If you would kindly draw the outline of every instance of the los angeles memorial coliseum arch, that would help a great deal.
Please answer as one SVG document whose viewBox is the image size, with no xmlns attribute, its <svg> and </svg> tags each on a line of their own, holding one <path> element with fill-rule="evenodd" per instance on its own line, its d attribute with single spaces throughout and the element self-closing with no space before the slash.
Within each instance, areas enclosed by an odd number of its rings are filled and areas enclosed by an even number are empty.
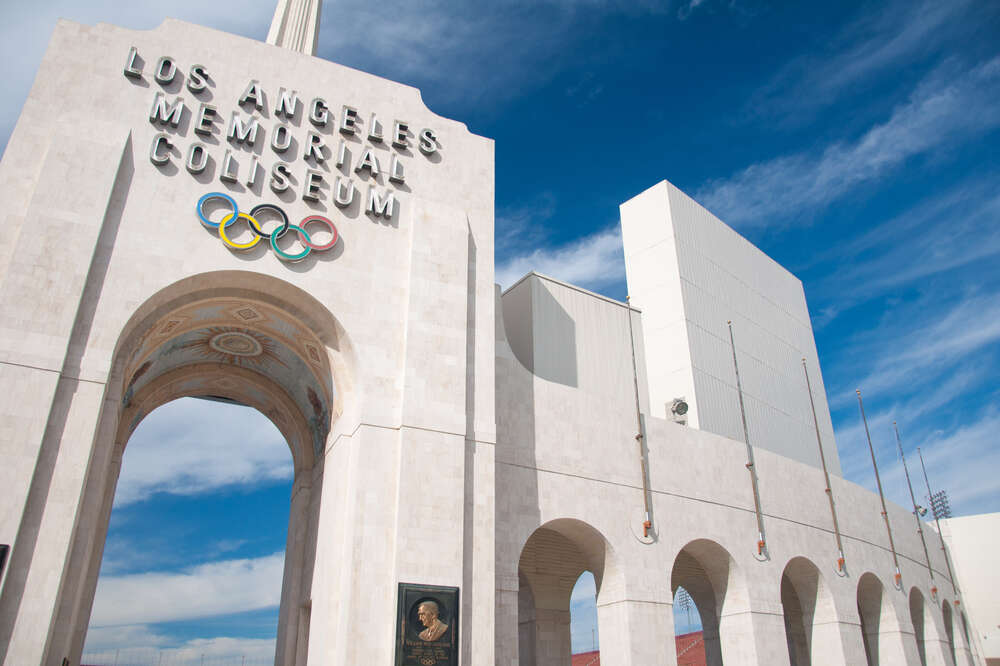
<svg viewBox="0 0 1000 666">
<path fill-rule="evenodd" d="M 676 664 L 672 604 L 677 588 L 688 590 L 702 618 L 707 664 L 924 666 L 981 664 L 941 550 L 926 558 L 908 510 L 890 504 L 891 548 L 877 497 L 842 478 L 801 283 L 668 183 L 662 182 L 621 206 L 631 307 L 532 272 L 502 294 L 494 284 L 493 143 L 426 109 L 417 90 L 314 58 L 318 3 L 282 0 L 267 44 L 171 20 L 151 31 L 60 22 L 0 166 L 4 230 L 0 244 L 0 380 L 3 389 L 0 542 L 11 546 L 0 589 L 0 661 L 7 666 L 79 664 L 123 448 L 136 424 L 156 406 L 182 396 L 220 396 L 257 408 L 274 422 L 289 443 L 295 470 L 275 664 L 326 666 L 435 664 L 569 665 L 569 606 L 573 583 L 584 570 L 595 574 L 602 665 Z M 756 484 L 749 478 L 728 324 L 734 329 Z M 840 522 L 833 524 L 824 464 Z"/>
</svg>

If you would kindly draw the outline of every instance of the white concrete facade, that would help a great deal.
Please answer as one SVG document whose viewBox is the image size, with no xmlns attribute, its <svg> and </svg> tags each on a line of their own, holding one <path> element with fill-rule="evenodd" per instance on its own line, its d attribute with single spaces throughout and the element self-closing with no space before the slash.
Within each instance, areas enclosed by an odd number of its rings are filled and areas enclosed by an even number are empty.
<svg viewBox="0 0 1000 666">
<path fill-rule="evenodd" d="M 0 661 L 6 666 L 79 664 L 123 449 L 138 420 L 158 405 L 185 395 L 221 395 L 254 406 L 273 420 L 289 442 L 295 468 L 275 664 L 324 666 L 393 665 L 397 584 L 407 582 L 460 588 L 460 664 L 540 665 L 569 664 L 569 596 L 578 575 L 588 569 L 596 578 L 602 664 L 637 666 L 675 664 L 671 600 L 678 585 L 688 589 L 702 613 L 710 664 L 972 665 L 974 649 L 953 626 L 963 613 L 944 584 L 936 597 L 909 511 L 889 506 L 903 576 L 897 584 L 877 496 L 835 476 L 831 482 L 844 536 L 846 568 L 839 569 L 823 475 L 811 462 L 761 443 L 756 463 L 769 548 L 758 554 L 754 506 L 740 439 L 669 423 L 653 390 L 663 360 L 650 353 L 649 313 L 533 273 L 501 296 L 493 283 L 493 143 L 429 111 L 412 88 L 269 45 L 169 20 L 151 32 L 60 22 L 0 167 L 5 233 L 0 248 L 0 386 L 3 390 L 0 542 L 13 545 L 0 588 Z M 337 225 L 341 241 L 331 250 L 290 265 L 262 246 L 243 253 L 229 250 L 194 214 L 198 199 L 213 190 L 229 194 L 244 212 L 261 203 L 279 202 L 293 220 L 324 214 Z M 226 138 L 233 111 L 262 125 L 256 143 Z M 186 104 L 177 124 L 149 117 L 161 97 Z M 658 282 L 629 269 L 632 293 L 655 293 Z M 351 204 L 336 205 L 338 177 L 360 188 Z M 219 119 L 207 135 L 196 132 L 206 104 L 217 106 Z M 327 124 L 307 118 L 317 96 L 332 110 Z M 282 89 L 299 93 L 298 112 L 279 112 Z M 370 209 L 369 191 L 396 201 L 389 214 Z M 271 187 L 277 162 L 289 163 L 288 189 Z M 237 103 L 257 81 L 267 102 Z M 935 580 L 947 579 L 945 561 L 932 552 Z M 220 178 L 231 171 L 227 150 L 242 170 L 234 181 Z M 176 78 L 164 75 L 162 55 L 178 65 Z M 211 75 L 198 90 L 194 65 Z M 394 142 L 396 122 L 405 121 L 402 145 Z M 280 149 L 282 132 L 294 137 L 294 148 Z M 325 147 L 315 156 L 311 131 Z M 201 150 L 212 159 L 199 170 Z"/>
<path fill-rule="evenodd" d="M 651 367 L 649 378 L 652 416 L 667 417 L 672 399 L 684 397 L 690 406 L 688 425 L 738 440 L 744 439 L 727 321 L 732 321 L 751 444 L 820 467 L 820 458 L 802 360 L 806 359 L 826 461 L 830 472 L 840 475 L 840 464 L 802 282 L 669 182 L 663 181 L 621 205 L 622 232 L 632 305 L 642 310 Z"/>
<path fill-rule="evenodd" d="M 1000 588 L 1000 572 L 997 567 L 998 554 L 1000 547 L 1000 513 L 990 513 L 941 520 L 941 530 L 952 558 L 951 562 L 955 576 L 965 593 L 963 599 L 969 620 L 980 631 L 969 638 L 978 643 L 987 666 L 1000 666 L 1000 600 L 997 593 Z M 930 537 L 937 538 L 932 530 Z"/>
</svg>

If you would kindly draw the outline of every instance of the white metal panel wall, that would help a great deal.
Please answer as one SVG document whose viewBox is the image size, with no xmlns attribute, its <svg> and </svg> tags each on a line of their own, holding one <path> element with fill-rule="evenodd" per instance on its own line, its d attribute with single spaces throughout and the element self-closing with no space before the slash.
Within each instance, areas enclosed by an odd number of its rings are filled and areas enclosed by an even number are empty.
<svg viewBox="0 0 1000 666">
<path fill-rule="evenodd" d="M 531 274 L 526 280 L 532 291 L 532 313 L 534 373 L 539 378 L 569 386 L 598 397 L 611 408 L 634 409 L 635 387 L 627 308 L 623 304 L 538 274 Z M 635 339 L 636 368 L 641 401 L 645 403 L 645 360 L 643 352 L 641 314 L 633 311 L 633 332 Z"/>
<path fill-rule="evenodd" d="M 733 323 L 751 443 L 808 464 L 820 465 L 810 405 L 801 360 L 806 357 L 829 470 L 840 475 L 840 465 L 805 297 L 799 280 L 681 191 L 664 181 L 621 206 L 628 283 L 635 305 L 642 307 L 654 416 L 658 396 L 686 395 L 696 416 L 691 425 L 742 441 L 743 436 L 727 321 Z M 684 337 L 673 333 L 667 340 L 663 321 L 684 320 Z M 667 348 L 674 357 L 665 361 L 658 350 Z M 677 367 L 690 368 L 689 376 L 676 374 Z M 679 352 L 687 358 L 677 359 L 679 339 L 685 343 Z M 680 290 L 680 303 L 672 292 Z"/>
</svg>

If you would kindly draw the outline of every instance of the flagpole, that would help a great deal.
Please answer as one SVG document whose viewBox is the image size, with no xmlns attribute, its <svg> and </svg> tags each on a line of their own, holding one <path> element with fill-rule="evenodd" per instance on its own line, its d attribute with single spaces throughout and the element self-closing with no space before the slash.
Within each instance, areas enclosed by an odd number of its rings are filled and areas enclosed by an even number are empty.
<svg viewBox="0 0 1000 666">
<path fill-rule="evenodd" d="M 890 548 L 892 553 L 895 570 L 894 580 L 897 587 L 901 587 L 901 575 L 897 553 L 895 547 L 881 482 L 870 434 L 864 409 L 860 389 L 856 390 L 860 410 L 863 421 L 874 470 L 881 503 L 883 517 L 886 525 Z"/>
<path fill-rule="evenodd" d="M 893 424 L 900 458 L 902 462 L 913 507 L 913 511 L 917 524 L 917 532 L 920 537 L 924 552 L 931 581 L 931 596 L 936 602 L 937 592 L 937 588 L 934 579 L 934 574 L 929 555 L 922 527 L 922 523 L 912 486 L 911 480 L 909 476 L 897 423 L 894 420 Z"/>
</svg>

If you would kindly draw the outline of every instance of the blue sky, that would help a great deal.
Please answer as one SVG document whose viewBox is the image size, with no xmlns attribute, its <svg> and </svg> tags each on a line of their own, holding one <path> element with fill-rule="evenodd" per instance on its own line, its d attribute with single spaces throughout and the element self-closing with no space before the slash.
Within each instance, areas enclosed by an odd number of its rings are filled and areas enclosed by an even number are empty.
<svg viewBox="0 0 1000 666">
<path fill-rule="evenodd" d="M 319 56 L 419 87 L 429 108 L 496 140 L 497 280 L 507 285 L 531 268 L 620 299 L 626 295 L 617 205 L 666 177 L 804 280 L 845 477 L 870 488 L 875 486 L 853 391 L 861 387 L 888 496 L 904 506 L 908 497 L 890 426 L 897 419 L 911 466 L 921 445 L 935 487 L 948 489 L 956 515 L 1000 510 L 1000 383 L 1000 223 L 1000 4 L 973 0 L 806 3 L 753 2 L 741 0 L 546 0 L 467 3 L 433 1 L 325 3 Z M 223 438 L 189 452 L 205 476 L 188 478 L 173 456 L 190 423 L 241 423 L 214 403 L 181 403 L 182 416 L 150 427 L 149 441 L 129 448 L 105 562 L 102 590 L 136 589 L 169 575 L 242 589 L 262 588 L 239 608 L 179 609 L 104 633 L 121 638 L 133 631 L 135 643 L 212 649 L 228 640 L 267 641 L 232 618 L 245 609 L 248 628 L 274 616 L 274 579 L 267 577 L 283 547 L 290 456 L 275 432 L 273 441 L 254 427 L 251 445 Z M 57 16 L 145 29 L 159 24 L 166 6 L 158 2 L 60 1 L 6 4 L 0 10 L 6 95 L 0 105 L 0 145 L 5 145 Z M 174 17 L 256 38 L 265 37 L 273 4 L 177 0 L 168 6 Z M 229 518 L 249 506 L 273 517 L 273 529 L 256 518 Z M 222 620 L 182 623 L 210 612 Z M 241 521 L 259 529 L 240 533 Z"/>
</svg>

